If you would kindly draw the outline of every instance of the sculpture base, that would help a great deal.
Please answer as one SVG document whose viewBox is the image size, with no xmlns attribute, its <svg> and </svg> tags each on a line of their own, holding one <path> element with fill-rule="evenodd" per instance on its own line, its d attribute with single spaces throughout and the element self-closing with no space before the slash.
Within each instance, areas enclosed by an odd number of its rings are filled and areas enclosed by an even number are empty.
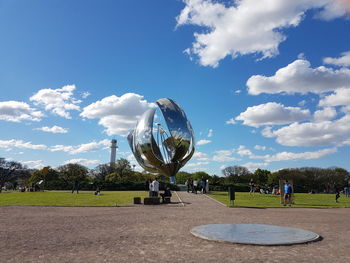
<svg viewBox="0 0 350 263">
<path fill-rule="evenodd" d="M 191 233 L 196 236 L 205 239 L 223 242 L 256 245 L 288 245 L 305 243 L 319 240 L 321 238 L 318 234 L 308 231 L 296 228 L 276 226 L 272 225 L 254 224 L 210 224 L 196 227 L 191 230 Z"/>
</svg>

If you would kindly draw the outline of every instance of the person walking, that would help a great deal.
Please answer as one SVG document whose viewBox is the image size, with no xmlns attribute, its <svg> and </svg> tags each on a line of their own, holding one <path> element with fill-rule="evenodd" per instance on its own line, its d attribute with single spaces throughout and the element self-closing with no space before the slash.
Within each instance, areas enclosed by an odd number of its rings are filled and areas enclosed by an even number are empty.
<svg viewBox="0 0 350 263">
<path fill-rule="evenodd" d="M 340 196 L 340 191 L 338 187 L 335 187 L 335 195 L 336 193 L 335 200 L 337 204 L 338 202 L 338 200 Z"/>
<path fill-rule="evenodd" d="M 187 179 L 186 183 L 187 187 L 187 192 L 189 193 L 191 190 L 191 179 Z"/>
<path fill-rule="evenodd" d="M 255 184 L 253 180 L 254 179 L 251 179 L 249 184 L 250 188 L 250 190 L 249 194 L 251 195 L 252 193 L 255 194 L 255 190 L 256 190 Z"/>
<path fill-rule="evenodd" d="M 287 202 L 289 206 L 291 206 L 291 202 L 292 188 L 291 184 L 286 179 L 284 186 L 284 206 L 286 206 Z"/>
<path fill-rule="evenodd" d="M 202 178 L 200 184 L 201 182 L 201 190 L 202 194 L 206 194 L 206 180 L 205 182 L 204 178 Z"/>
</svg>

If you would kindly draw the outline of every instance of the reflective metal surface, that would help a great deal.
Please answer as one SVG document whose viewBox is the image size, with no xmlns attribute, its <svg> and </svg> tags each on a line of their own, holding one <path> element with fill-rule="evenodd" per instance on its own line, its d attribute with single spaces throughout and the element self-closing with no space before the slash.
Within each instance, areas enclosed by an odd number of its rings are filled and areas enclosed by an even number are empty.
<svg viewBox="0 0 350 263">
<path fill-rule="evenodd" d="M 191 233 L 196 236 L 202 238 L 216 241 L 257 245 L 287 245 L 305 243 L 318 240 L 321 237 L 316 233 L 296 228 L 276 226 L 275 225 L 253 224 L 210 224 L 196 227 L 191 230 Z"/>
<path fill-rule="evenodd" d="M 162 98 L 156 102 L 163 115 L 166 125 L 166 127 L 162 127 L 158 123 L 157 132 L 157 137 L 155 140 L 153 133 L 155 129 L 154 121 L 155 109 L 149 109 L 142 115 L 136 127 L 128 136 L 128 142 L 133 153 L 140 166 L 146 170 L 152 172 L 156 172 L 170 177 L 175 175 L 190 159 L 195 151 L 194 144 L 194 133 L 190 123 L 187 118 L 184 112 L 173 100 L 166 98 Z"/>
</svg>

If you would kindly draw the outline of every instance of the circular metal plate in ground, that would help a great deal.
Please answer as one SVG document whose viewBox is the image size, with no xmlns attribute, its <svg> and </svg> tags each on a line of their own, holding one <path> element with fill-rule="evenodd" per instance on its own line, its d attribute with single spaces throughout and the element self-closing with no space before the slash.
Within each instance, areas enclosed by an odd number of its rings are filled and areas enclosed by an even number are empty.
<svg viewBox="0 0 350 263">
<path fill-rule="evenodd" d="M 318 234 L 308 231 L 296 228 L 271 225 L 257 224 L 211 224 L 207 225 L 203 225 L 196 227 L 191 230 L 192 234 L 198 237 L 210 240 L 243 244 L 258 245 L 288 245 L 305 243 L 318 240 L 320 237 Z"/>
</svg>

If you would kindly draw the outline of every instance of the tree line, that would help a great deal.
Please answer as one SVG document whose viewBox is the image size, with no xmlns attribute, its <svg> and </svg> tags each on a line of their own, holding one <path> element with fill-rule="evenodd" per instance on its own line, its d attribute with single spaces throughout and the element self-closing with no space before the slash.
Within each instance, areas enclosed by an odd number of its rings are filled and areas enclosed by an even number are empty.
<svg viewBox="0 0 350 263">
<path fill-rule="evenodd" d="M 146 190 L 146 182 L 156 177 L 160 181 L 162 186 L 168 186 L 175 190 L 178 186 L 169 184 L 169 179 L 162 175 L 149 174 L 151 173 L 134 171 L 129 161 L 123 158 L 117 160 L 115 164 L 103 164 L 99 165 L 93 169 L 89 169 L 83 165 L 72 163 L 62 165 L 56 168 L 49 167 L 45 167 L 41 169 L 29 169 L 20 163 L 15 161 L 8 161 L 0 157 L 0 193 L 3 188 L 10 189 L 26 188 L 32 190 L 68 190 L 76 188 L 83 190 L 94 190 L 98 188 L 102 190 Z M 199 180 L 203 179 L 208 180 L 211 190 L 218 191 L 226 191 L 228 187 L 234 186 L 237 191 L 249 191 L 248 184 L 252 178 L 254 183 L 265 189 L 274 187 L 279 185 L 279 181 L 287 179 L 293 181 L 295 191 L 298 192 L 332 192 L 334 188 L 341 188 L 349 185 L 350 179 L 350 173 L 345 169 L 336 167 L 334 168 L 318 168 L 314 167 L 292 168 L 288 168 L 273 172 L 262 169 L 258 169 L 251 173 L 245 166 L 230 166 L 222 169 L 222 176 L 214 175 L 210 175 L 204 171 L 200 171 L 191 173 L 183 171 L 176 173 L 177 184 L 185 184 L 188 179 Z"/>
</svg>

